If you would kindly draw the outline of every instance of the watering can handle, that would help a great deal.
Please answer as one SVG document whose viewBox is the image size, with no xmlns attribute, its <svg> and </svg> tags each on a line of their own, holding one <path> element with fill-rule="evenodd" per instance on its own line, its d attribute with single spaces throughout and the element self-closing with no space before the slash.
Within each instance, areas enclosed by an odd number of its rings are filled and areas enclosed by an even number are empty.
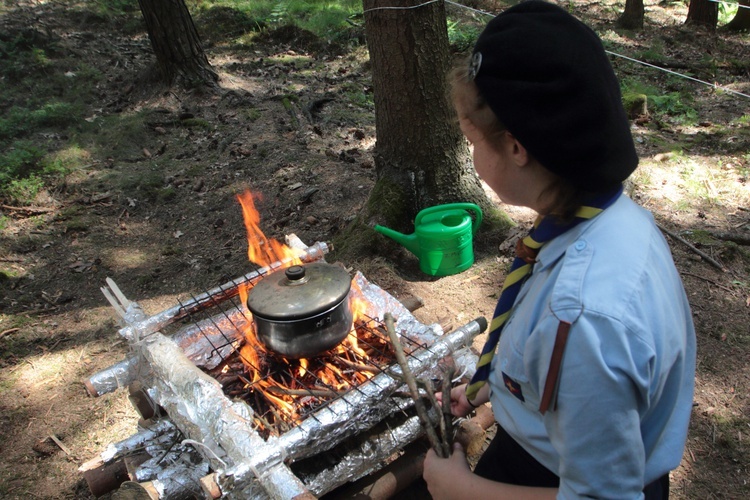
<svg viewBox="0 0 750 500">
<path fill-rule="evenodd" d="M 468 210 L 474 212 L 475 216 L 472 226 L 472 234 L 475 234 L 482 222 L 482 212 L 479 206 L 471 203 L 455 203 L 451 204 L 447 204 L 430 207 L 424 209 L 418 213 L 414 223 L 415 227 L 419 225 L 423 217 L 429 214 L 441 211 L 460 209 Z"/>
</svg>

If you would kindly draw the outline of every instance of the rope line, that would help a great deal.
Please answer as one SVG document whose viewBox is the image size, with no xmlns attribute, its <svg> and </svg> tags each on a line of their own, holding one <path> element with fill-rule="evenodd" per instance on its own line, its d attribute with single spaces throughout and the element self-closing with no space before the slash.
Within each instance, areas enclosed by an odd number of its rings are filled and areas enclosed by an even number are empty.
<svg viewBox="0 0 750 500">
<path fill-rule="evenodd" d="M 419 8 L 431 4 L 438 2 L 442 0 L 430 0 L 428 1 L 414 6 L 402 7 L 392 6 L 376 7 L 368 9 L 363 11 L 363 14 L 374 11 L 383 10 L 407 10 Z"/>
<path fill-rule="evenodd" d="M 444 0 L 445 2 L 446 3 L 478 13 L 494 17 L 496 15 L 489 12 L 474 8 L 449 0 Z"/>
<path fill-rule="evenodd" d="M 718 0 L 707 0 L 715 3 L 719 3 L 723 4 L 737 6 L 735 7 L 741 8 L 750 9 L 750 6 L 740 4 L 737 2 L 726 1 Z"/>
<path fill-rule="evenodd" d="M 665 72 L 672 75 L 699 83 L 732 94 L 750 99 L 750 95 L 729 88 L 724 86 L 702 80 L 643 61 L 611 51 L 605 49 L 605 52 L 613 56 L 617 57 L 655 69 Z M 378 10 L 409 10 L 418 8 L 442 1 L 448 4 L 484 15 L 494 17 L 496 14 L 467 6 L 451 0 L 431 0 L 414 6 L 404 7 L 389 6 L 372 8 L 363 11 L 363 14 Z M 710 0 L 708 1 L 719 3 L 730 3 L 734 4 L 734 2 L 723 2 L 720 0 Z M 750 8 L 747 6 L 736 4 L 739 7 Z"/>
<path fill-rule="evenodd" d="M 604 51 L 609 54 L 640 64 L 660 70 L 673 75 L 697 82 L 718 89 L 750 99 L 750 95 L 738 91 L 719 85 L 708 82 L 686 75 L 664 68 L 642 61 L 609 51 Z"/>
</svg>

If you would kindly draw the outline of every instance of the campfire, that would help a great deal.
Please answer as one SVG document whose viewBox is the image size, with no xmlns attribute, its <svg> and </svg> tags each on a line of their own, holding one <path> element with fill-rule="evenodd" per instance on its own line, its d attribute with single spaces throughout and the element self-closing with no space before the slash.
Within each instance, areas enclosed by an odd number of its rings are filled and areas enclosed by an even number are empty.
<svg viewBox="0 0 750 500">
<path fill-rule="evenodd" d="M 384 321 L 386 313 L 396 319 L 396 327 L 411 373 L 438 378 L 441 365 L 449 363 L 459 372 L 473 369 L 476 358 L 470 350 L 471 339 L 487 326 L 482 317 L 444 335 L 439 325 L 421 325 L 404 305 L 357 272 L 351 277 L 337 266 L 334 274 L 346 276 L 345 303 L 328 308 L 317 316 L 299 322 L 271 319 L 273 329 L 304 326 L 303 336 L 311 328 L 328 328 L 338 310 L 345 310 L 343 337 L 314 355 L 294 356 L 270 346 L 259 330 L 263 319 L 250 304 L 267 283 L 287 283 L 293 293 L 312 285 L 318 266 L 326 273 L 332 265 L 323 261 L 331 245 L 320 242 L 307 246 L 292 234 L 282 243 L 264 236 L 252 193 L 238 195 L 248 236 L 248 258 L 256 268 L 247 274 L 148 317 L 137 303 L 128 300 L 111 278 L 101 290 L 125 323 L 118 333 L 130 343 L 132 352 L 126 359 L 90 377 L 84 383 L 93 397 L 127 386 L 134 405 L 143 418 L 135 436 L 115 444 L 81 468 L 95 496 L 117 487 L 146 491 L 154 498 L 180 498 L 187 494 L 213 497 L 292 498 L 301 495 L 319 495 L 378 470 L 392 456 L 424 433 L 404 383 Z M 119 481 L 112 479 L 111 469 L 120 463 Z M 271 302 L 282 300 L 271 294 Z"/>
</svg>

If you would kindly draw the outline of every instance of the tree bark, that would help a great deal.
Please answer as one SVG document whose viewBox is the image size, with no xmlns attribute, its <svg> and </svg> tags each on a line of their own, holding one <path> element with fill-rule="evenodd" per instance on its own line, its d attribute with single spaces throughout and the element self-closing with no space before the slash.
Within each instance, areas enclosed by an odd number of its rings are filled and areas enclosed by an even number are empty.
<svg viewBox="0 0 750 500">
<path fill-rule="evenodd" d="M 708 0 L 690 0 L 689 9 L 687 16 L 686 24 L 701 26 L 711 29 L 715 29 L 718 21 L 718 4 Z"/>
<path fill-rule="evenodd" d="M 449 100 L 447 76 L 451 63 L 444 4 L 440 2 L 409 9 L 391 9 L 369 10 L 388 6 L 411 7 L 421 4 L 423 0 L 364 0 L 367 43 L 372 65 L 377 141 L 374 152 L 376 172 L 376 183 L 370 196 L 366 217 L 399 230 L 408 230 L 415 216 L 421 208 L 449 202 L 474 202 L 487 211 L 491 205 L 472 166 L 467 144 L 458 126 L 453 107 Z"/>
<path fill-rule="evenodd" d="M 200 39 L 191 16 L 183 0 L 138 0 L 147 28 L 150 40 L 156 56 L 163 79 L 169 85 L 176 83 L 185 84 L 189 86 L 204 85 L 213 85 L 218 79 L 217 73 L 213 70 L 201 45 Z"/>
<path fill-rule="evenodd" d="M 724 26 L 724 29 L 734 31 L 750 30 L 750 0 L 739 0 L 740 7 L 732 20 Z"/>
<path fill-rule="evenodd" d="M 625 29 L 636 29 L 638 30 L 643 29 L 644 17 L 644 12 L 645 12 L 643 0 L 626 0 L 624 11 L 617 21 L 617 27 Z"/>
</svg>

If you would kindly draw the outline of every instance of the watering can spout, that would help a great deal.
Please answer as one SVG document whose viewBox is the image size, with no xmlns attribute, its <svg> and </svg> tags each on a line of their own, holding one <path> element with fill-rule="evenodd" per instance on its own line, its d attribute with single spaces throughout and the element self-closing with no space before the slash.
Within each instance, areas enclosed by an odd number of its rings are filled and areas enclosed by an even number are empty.
<svg viewBox="0 0 750 500">
<path fill-rule="evenodd" d="M 482 221 L 482 212 L 478 206 L 470 203 L 455 203 L 425 208 L 418 213 L 415 219 L 415 234 L 406 235 L 385 227 L 377 225 L 374 230 L 396 241 L 419 258 L 421 270 L 431 276 L 445 276 L 461 272 L 469 268 L 474 262 L 472 242 L 474 234 Z M 468 211 L 474 214 L 473 220 Z"/>
<path fill-rule="evenodd" d="M 386 227 L 379 225 L 375 225 L 374 230 L 392 239 L 400 244 L 415 255 L 419 255 L 419 242 L 416 233 L 410 235 L 406 235 Z"/>
</svg>

